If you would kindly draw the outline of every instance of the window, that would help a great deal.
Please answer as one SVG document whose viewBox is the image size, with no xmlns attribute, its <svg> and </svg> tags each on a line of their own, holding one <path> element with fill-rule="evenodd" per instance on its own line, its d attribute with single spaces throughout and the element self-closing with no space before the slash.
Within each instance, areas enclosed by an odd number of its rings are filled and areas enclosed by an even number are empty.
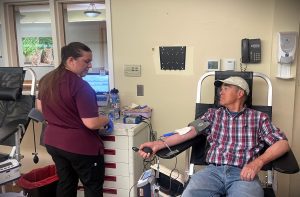
<svg viewBox="0 0 300 197">
<path fill-rule="evenodd" d="M 0 53 L 1 51 L 1 37 L 3 44 L 5 53 L 4 61 L 10 66 L 24 66 L 33 68 L 37 75 L 38 80 L 45 74 L 56 67 L 60 62 L 60 51 L 61 47 L 73 41 L 81 41 L 90 47 L 93 52 L 93 62 L 94 72 L 105 70 L 109 75 L 110 88 L 114 88 L 111 32 L 110 15 L 110 0 L 93 0 L 96 10 L 102 13 L 97 17 L 88 17 L 83 14 L 88 8 L 91 2 L 90 0 L 56 0 L 18 1 L 2 0 L 0 3 L 0 12 L 4 17 L 2 21 L 2 29 L 4 36 L 0 37 Z"/>
<path fill-rule="evenodd" d="M 100 3 L 93 4 L 97 10 L 101 13 L 99 16 L 93 17 L 86 16 L 83 12 L 91 6 L 89 4 L 83 3 L 81 4 L 64 4 L 64 24 L 66 45 L 71 42 L 78 41 L 83 43 L 90 47 L 93 53 L 93 59 L 92 66 L 93 64 L 92 72 L 100 72 L 100 70 L 104 70 L 108 73 L 107 52 L 106 25 L 105 3 L 100 4 Z"/>
<path fill-rule="evenodd" d="M 52 36 L 51 24 L 50 9 L 48 4 L 43 5 L 23 5 L 14 7 L 16 30 L 16 35 L 17 39 L 19 66 L 32 68 L 36 72 L 38 79 L 48 72 L 54 69 L 53 43 Z"/>
</svg>

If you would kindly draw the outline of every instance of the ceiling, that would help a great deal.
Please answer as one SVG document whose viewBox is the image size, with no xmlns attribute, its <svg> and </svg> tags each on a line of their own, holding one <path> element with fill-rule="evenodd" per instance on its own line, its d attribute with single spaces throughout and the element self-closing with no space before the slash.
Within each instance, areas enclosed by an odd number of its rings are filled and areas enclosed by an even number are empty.
<svg viewBox="0 0 300 197">
<path fill-rule="evenodd" d="M 99 16 L 95 17 L 88 17 L 84 15 L 84 11 L 91 8 L 90 4 L 84 3 L 81 4 L 64 4 L 63 6 L 69 23 L 70 22 L 74 22 L 95 21 L 105 21 L 106 17 L 106 15 L 105 4 L 95 3 L 96 10 L 102 13 Z M 29 6 L 17 6 L 15 10 L 16 12 L 20 14 L 20 22 L 21 24 L 28 23 L 51 23 L 50 10 L 49 5 L 31 5 Z"/>
</svg>

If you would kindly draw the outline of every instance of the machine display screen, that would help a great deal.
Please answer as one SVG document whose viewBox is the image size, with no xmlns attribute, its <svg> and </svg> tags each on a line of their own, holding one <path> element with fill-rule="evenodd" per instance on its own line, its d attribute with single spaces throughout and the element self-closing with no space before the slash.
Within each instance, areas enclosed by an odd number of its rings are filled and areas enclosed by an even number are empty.
<svg viewBox="0 0 300 197">
<path fill-rule="evenodd" d="M 83 80 L 87 81 L 92 88 L 94 89 L 97 94 L 108 93 L 109 91 L 109 75 L 101 75 L 98 73 L 88 73 L 84 78 L 83 76 Z"/>
</svg>

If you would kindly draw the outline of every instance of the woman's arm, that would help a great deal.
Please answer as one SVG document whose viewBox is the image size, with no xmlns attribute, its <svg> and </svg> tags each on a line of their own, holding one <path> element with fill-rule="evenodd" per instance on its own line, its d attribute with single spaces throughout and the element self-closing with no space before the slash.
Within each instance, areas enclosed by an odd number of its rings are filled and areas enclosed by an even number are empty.
<svg viewBox="0 0 300 197">
<path fill-rule="evenodd" d="M 80 119 L 84 122 L 83 123 L 87 128 L 95 130 L 93 129 L 99 129 L 103 127 L 108 124 L 109 120 L 107 116 L 101 115 L 100 116 L 91 118 L 82 118 Z"/>
<path fill-rule="evenodd" d="M 42 114 L 42 105 L 41 100 L 37 99 L 36 100 L 36 107 Z"/>
</svg>

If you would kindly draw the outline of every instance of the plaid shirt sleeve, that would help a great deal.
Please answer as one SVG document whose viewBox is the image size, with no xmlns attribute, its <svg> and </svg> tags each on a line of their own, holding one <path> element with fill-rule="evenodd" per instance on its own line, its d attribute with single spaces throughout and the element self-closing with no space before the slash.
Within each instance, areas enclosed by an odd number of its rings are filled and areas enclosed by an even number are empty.
<svg viewBox="0 0 300 197">
<path fill-rule="evenodd" d="M 267 115 L 263 113 L 261 113 L 261 122 L 260 133 L 263 140 L 270 146 L 276 142 L 280 140 L 287 140 L 287 138 L 283 132 L 273 124 Z"/>
</svg>

